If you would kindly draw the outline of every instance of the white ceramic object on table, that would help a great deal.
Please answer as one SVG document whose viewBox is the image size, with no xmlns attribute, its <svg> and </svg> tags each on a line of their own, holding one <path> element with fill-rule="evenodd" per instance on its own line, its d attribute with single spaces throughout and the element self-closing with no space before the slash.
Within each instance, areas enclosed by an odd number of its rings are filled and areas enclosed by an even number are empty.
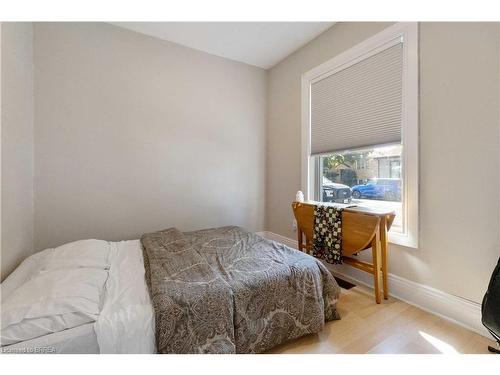
<svg viewBox="0 0 500 375">
<path fill-rule="evenodd" d="M 297 191 L 295 201 L 298 202 L 304 202 L 304 195 L 302 191 Z"/>
</svg>

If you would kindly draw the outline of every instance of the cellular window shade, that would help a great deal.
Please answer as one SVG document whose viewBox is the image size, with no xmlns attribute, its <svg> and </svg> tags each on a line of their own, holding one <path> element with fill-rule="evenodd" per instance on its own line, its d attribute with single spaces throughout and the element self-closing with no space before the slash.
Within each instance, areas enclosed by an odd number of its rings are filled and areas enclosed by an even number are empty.
<svg viewBox="0 0 500 375">
<path fill-rule="evenodd" d="M 402 62 L 403 52 L 402 43 L 399 43 L 316 82 L 311 85 L 311 154 L 314 155 L 369 146 L 399 142 L 401 141 L 402 99 Z"/>
</svg>

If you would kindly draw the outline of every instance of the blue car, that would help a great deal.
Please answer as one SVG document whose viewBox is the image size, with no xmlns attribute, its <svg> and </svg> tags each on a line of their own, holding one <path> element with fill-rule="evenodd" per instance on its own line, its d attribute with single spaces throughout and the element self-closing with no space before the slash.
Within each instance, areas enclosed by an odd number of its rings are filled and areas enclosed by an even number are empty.
<svg viewBox="0 0 500 375">
<path fill-rule="evenodd" d="M 401 201 L 401 179 L 389 178 L 379 178 L 368 181 L 366 184 L 360 185 L 356 185 L 352 187 L 352 197 L 356 199 L 364 198 L 369 199 L 379 199 L 391 201 Z"/>
</svg>

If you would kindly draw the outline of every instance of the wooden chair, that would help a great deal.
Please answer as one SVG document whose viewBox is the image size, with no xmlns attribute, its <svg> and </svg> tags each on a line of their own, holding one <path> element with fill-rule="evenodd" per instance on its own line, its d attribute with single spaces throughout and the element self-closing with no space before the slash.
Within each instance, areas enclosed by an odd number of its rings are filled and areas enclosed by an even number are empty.
<svg viewBox="0 0 500 375">
<path fill-rule="evenodd" d="M 348 208 L 342 212 L 342 238 L 343 244 L 342 251 L 344 263 L 369 273 L 374 276 L 374 290 L 376 303 L 381 303 L 380 288 L 382 283 L 384 299 L 388 299 L 387 262 L 387 232 L 391 225 L 395 216 L 394 212 L 374 211 L 375 210 Z M 297 224 L 298 249 L 307 253 L 311 253 L 313 244 L 314 212 L 317 202 L 293 202 L 292 207 Z M 372 263 L 365 262 L 352 257 L 352 255 L 370 248 L 372 249 Z"/>
</svg>

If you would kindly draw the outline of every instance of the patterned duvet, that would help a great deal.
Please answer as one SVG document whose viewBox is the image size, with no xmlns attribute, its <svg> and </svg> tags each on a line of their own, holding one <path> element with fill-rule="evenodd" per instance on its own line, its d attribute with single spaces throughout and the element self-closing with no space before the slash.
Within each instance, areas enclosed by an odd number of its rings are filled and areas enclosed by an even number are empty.
<svg viewBox="0 0 500 375">
<path fill-rule="evenodd" d="M 174 228 L 146 235 L 140 239 L 143 247 L 146 278 L 155 312 L 155 317 L 157 352 L 162 353 L 261 353 L 285 341 L 308 334 L 319 332 L 327 320 L 340 319 L 335 306 L 340 293 L 337 283 L 322 263 L 310 256 L 281 244 L 245 231 L 238 227 L 232 226 L 184 233 Z"/>
</svg>

